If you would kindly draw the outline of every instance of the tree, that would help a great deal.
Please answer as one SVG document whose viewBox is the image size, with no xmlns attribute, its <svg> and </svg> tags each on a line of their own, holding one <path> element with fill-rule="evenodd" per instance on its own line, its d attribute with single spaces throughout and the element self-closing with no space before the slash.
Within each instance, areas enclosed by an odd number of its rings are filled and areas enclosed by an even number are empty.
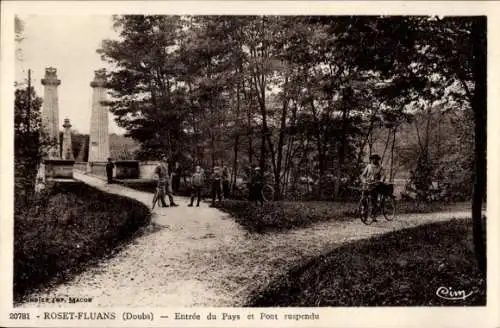
<svg viewBox="0 0 500 328">
<path fill-rule="evenodd" d="M 15 82 L 14 119 L 14 181 L 15 209 L 16 213 L 30 203 L 29 200 L 33 197 L 35 190 L 35 180 L 39 164 L 43 155 L 42 147 L 48 145 L 47 139 L 42 133 L 40 128 L 41 122 L 40 109 L 42 105 L 42 99 L 37 96 L 34 89 L 31 85 L 31 79 L 30 72 L 28 69 L 28 79 L 27 83 L 19 83 Z M 24 23 L 19 17 L 15 16 L 15 41 L 18 46 L 23 40 Z M 20 47 L 16 49 L 16 61 L 22 61 L 22 52 Z"/>
<path fill-rule="evenodd" d="M 487 108 L 486 74 L 487 70 L 486 43 L 486 17 L 477 17 L 473 19 L 471 36 L 474 59 L 472 66 L 473 67 L 474 85 L 474 95 L 472 99 L 472 106 L 474 114 L 475 154 L 475 172 L 472 202 L 473 235 L 476 254 L 480 268 L 485 274 L 486 270 L 486 252 L 485 229 L 482 213 L 482 203 L 486 196 L 486 130 Z"/>
<path fill-rule="evenodd" d="M 109 87 L 113 99 L 108 103 L 111 112 L 115 114 L 118 125 L 127 129 L 127 135 L 142 143 L 142 148 L 139 155 L 145 158 L 150 157 L 158 157 L 161 153 L 174 154 L 180 151 L 181 143 L 175 142 L 183 139 L 185 135 L 182 125 L 185 103 L 183 88 L 180 84 L 178 78 L 180 74 L 177 59 L 177 41 L 181 26 L 179 16 L 149 16 L 136 15 L 132 16 L 114 16 L 115 27 L 120 30 L 121 40 L 105 40 L 98 52 L 104 60 L 116 65 L 117 69 L 109 74 Z"/>
<path fill-rule="evenodd" d="M 155 157 L 164 151 L 178 158 L 189 156 L 207 166 L 233 164 L 233 182 L 241 168 L 257 162 L 267 172 L 272 174 L 277 199 L 282 199 L 302 178 L 321 180 L 324 175 L 331 181 L 357 178 L 366 153 L 370 153 L 376 144 L 390 168 L 391 178 L 401 168 L 417 167 L 417 171 L 422 177 L 421 189 L 425 190 L 446 164 L 439 158 L 445 150 L 454 155 L 468 152 L 466 147 L 450 147 L 448 143 L 435 142 L 445 116 L 436 116 L 434 108 L 442 104 L 448 113 L 473 112 L 471 104 L 475 91 L 472 65 L 471 36 L 471 20 L 467 18 L 401 17 L 359 17 L 211 16 L 118 16 L 113 19 L 122 39 L 104 41 L 99 53 L 116 67 L 110 74 L 111 101 L 109 105 L 119 125 L 127 129 L 127 134 L 141 143 L 140 157 Z M 418 145 L 398 140 L 405 133 L 409 117 L 413 119 Z M 468 140 L 465 121 L 457 120 L 457 132 L 464 140 Z M 466 183 L 468 168 L 461 172 L 454 172 L 454 183 Z M 340 194 L 340 184 L 336 183 L 333 195 Z M 455 115 L 464 119 L 468 115 Z"/>
<path fill-rule="evenodd" d="M 344 42 L 353 47 L 363 38 L 363 51 L 353 54 L 354 61 L 360 69 L 379 71 L 385 79 L 390 80 L 396 96 L 414 93 L 421 99 L 430 103 L 443 96 L 445 89 L 459 80 L 466 99 L 474 113 L 475 147 L 475 170 L 474 189 L 472 197 L 473 236 L 479 267 L 485 272 L 486 260 L 484 233 L 484 223 L 482 219 L 482 202 L 485 196 L 486 184 L 486 52 L 486 17 L 447 17 L 442 19 L 435 17 L 419 17 L 377 18 L 363 17 L 355 19 L 348 29 L 357 33 L 345 33 Z M 433 83 L 436 76 L 440 87 Z"/>
<path fill-rule="evenodd" d="M 43 154 L 41 148 L 44 144 L 40 129 L 41 120 L 40 115 L 40 110 L 42 103 L 42 99 L 36 96 L 35 90 L 32 86 L 31 88 L 17 89 L 15 92 L 14 115 L 14 139 L 15 185 L 15 195 L 16 209 L 20 208 L 27 203 L 34 193 L 35 189 L 35 179 L 37 170 Z"/>
</svg>

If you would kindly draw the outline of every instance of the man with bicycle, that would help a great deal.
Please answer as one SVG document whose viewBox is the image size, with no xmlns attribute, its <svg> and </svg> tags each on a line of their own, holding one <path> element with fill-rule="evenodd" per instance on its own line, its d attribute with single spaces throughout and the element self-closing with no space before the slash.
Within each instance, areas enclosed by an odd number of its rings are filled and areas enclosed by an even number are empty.
<svg viewBox="0 0 500 328">
<path fill-rule="evenodd" d="M 158 181 L 157 190 L 158 196 L 161 203 L 161 207 L 169 207 L 165 201 L 165 195 L 167 195 L 169 199 L 171 208 L 172 207 L 178 206 L 174 201 L 173 197 L 171 181 L 171 176 L 168 165 L 168 160 L 167 156 L 163 156 L 160 164 L 156 167 L 154 172 L 157 177 Z"/>
<path fill-rule="evenodd" d="M 378 196 L 381 191 L 383 184 L 385 180 L 385 173 L 383 168 L 380 163 L 381 159 L 379 155 L 375 154 L 370 156 L 370 162 L 365 168 L 363 172 L 360 177 L 362 183 L 369 193 L 371 199 L 372 205 L 374 209 L 376 208 L 378 203 L 377 200 Z M 373 221 L 376 221 L 375 216 L 375 211 L 372 212 Z"/>
</svg>

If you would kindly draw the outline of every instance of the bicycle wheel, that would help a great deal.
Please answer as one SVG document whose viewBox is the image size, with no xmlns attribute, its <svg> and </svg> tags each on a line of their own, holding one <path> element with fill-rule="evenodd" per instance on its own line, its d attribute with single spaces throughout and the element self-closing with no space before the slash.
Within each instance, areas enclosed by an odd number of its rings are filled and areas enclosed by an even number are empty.
<svg viewBox="0 0 500 328">
<path fill-rule="evenodd" d="M 264 185 L 263 190 L 262 188 L 262 193 L 264 201 L 272 201 L 274 198 L 274 189 L 272 186 L 268 185 Z"/>
<path fill-rule="evenodd" d="M 381 202 L 382 213 L 384 217 L 387 221 L 391 221 L 395 218 L 396 208 L 396 201 L 394 196 L 388 196 L 383 198 Z"/>
<path fill-rule="evenodd" d="M 152 208 L 153 210 L 155 206 L 158 201 L 158 190 L 156 190 L 153 197 Z"/>
<path fill-rule="evenodd" d="M 232 193 L 232 197 L 237 200 L 246 200 L 248 197 L 248 193 L 244 188 L 236 187 L 234 187 Z"/>
<path fill-rule="evenodd" d="M 360 201 L 358 207 L 358 212 L 361 220 L 364 224 L 369 225 L 373 222 L 373 220 L 371 216 L 371 212 L 369 204 L 372 203 L 365 197 L 363 197 Z"/>
</svg>

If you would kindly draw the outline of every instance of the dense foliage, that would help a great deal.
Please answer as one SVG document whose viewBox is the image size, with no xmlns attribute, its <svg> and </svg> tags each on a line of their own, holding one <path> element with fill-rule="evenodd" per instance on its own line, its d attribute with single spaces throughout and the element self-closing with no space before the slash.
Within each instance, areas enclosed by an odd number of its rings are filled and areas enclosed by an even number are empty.
<svg viewBox="0 0 500 328">
<path fill-rule="evenodd" d="M 114 23 L 121 36 L 119 40 L 105 40 L 98 51 L 104 60 L 116 65 L 108 77 L 112 98 L 109 105 L 119 125 L 127 129 L 129 135 L 141 143 L 140 158 L 155 158 L 164 151 L 177 158 L 188 159 L 187 165 L 199 160 L 208 167 L 217 164 L 230 165 L 235 173 L 251 164 L 258 164 L 269 172 L 278 198 L 283 198 L 305 178 L 320 184 L 326 179 L 350 181 L 358 176 L 368 153 L 383 153 L 385 165 L 391 178 L 413 171 L 417 188 L 426 193 L 434 178 L 444 176 L 442 187 L 454 192 L 453 199 L 470 199 L 472 172 L 470 157 L 473 150 L 472 136 L 471 103 L 474 92 L 473 59 L 471 48 L 472 18 L 389 17 L 183 16 L 115 16 Z M 460 147 L 447 147 L 446 141 L 462 138 Z M 333 183 L 332 198 L 340 195 L 341 183 Z M 453 158 L 465 159 L 459 169 L 450 164 Z M 403 144 L 408 140 L 418 140 L 418 144 Z M 443 117 L 436 126 L 435 116 Z"/>
<path fill-rule="evenodd" d="M 328 176 L 333 177 L 332 199 L 337 199 L 343 183 L 354 183 L 366 154 L 372 151 L 387 153 L 385 160 L 391 178 L 397 174 L 395 162 L 401 162 L 395 155 L 399 128 L 418 114 L 426 118 L 423 125 L 414 124 L 418 142 L 402 171 L 411 172 L 410 177 L 419 199 L 430 200 L 434 178 L 442 177 L 441 184 L 448 198 L 472 199 L 473 233 L 481 270 L 486 268 L 485 245 L 482 222 L 482 203 L 486 196 L 486 68 L 487 62 L 486 17 L 358 16 L 116 16 L 113 21 L 121 37 L 117 40 L 105 40 L 98 52 L 115 67 L 109 76 L 113 99 L 109 105 L 119 125 L 126 128 L 130 136 L 141 142 L 143 158 L 164 153 L 210 164 L 231 164 L 234 173 L 244 166 L 258 163 L 265 173 L 270 171 L 276 199 L 286 198 L 288 190 L 296 190 L 299 181 L 320 182 Z M 440 140 L 431 135 L 432 115 L 448 112 L 459 115 L 464 128 L 444 139 L 463 139 L 463 146 L 438 149 L 438 156 L 432 156 L 431 146 Z M 386 141 L 383 149 L 373 149 L 376 129 L 386 129 Z M 446 156 L 460 158 L 457 162 L 442 163 Z M 473 166 L 467 162 L 473 149 Z M 469 186 L 457 192 L 459 186 Z"/>
</svg>

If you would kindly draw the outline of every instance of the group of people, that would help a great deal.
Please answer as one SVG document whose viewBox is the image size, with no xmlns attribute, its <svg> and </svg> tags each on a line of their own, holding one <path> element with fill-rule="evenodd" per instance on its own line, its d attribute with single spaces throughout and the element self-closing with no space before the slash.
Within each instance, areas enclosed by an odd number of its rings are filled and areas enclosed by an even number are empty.
<svg viewBox="0 0 500 328">
<path fill-rule="evenodd" d="M 215 166 L 208 178 L 200 165 L 196 165 L 190 179 L 190 187 L 191 195 L 189 207 L 193 206 L 196 198 L 196 206 L 200 207 L 200 202 L 203 196 L 203 189 L 208 183 L 211 187 L 212 207 L 216 206 L 216 200 L 220 202 L 225 198 L 229 198 L 230 180 L 231 176 L 227 167 L 223 167 Z M 160 164 L 156 167 L 154 172 L 157 178 L 157 189 L 159 202 L 161 207 L 174 207 L 178 206 L 174 200 L 174 193 L 173 186 L 178 192 L 180 183 L 180 167 L 177 163 L 175 168 L 171 169 L 168 164 L 168 156 L 162 156 Z M 377 197 L 385 180 L 385 173 L 380 163 L 381 157 L 377 154 L 370 156 L 370 162 L 365 168 L 360 177 L 362 182 L 368 187 L 368 191 L 374 204 L 376 203 Z M 264 186 L 264 180 L 259 167 L 254 167 L 247 178 L 248 182 L 249 198 L 257 203 L 263 204 L 264 200 L 262 191 Z M 112 183 L 112 176 L 114 165 L 110 157 L 107 162 L 106 169 L 108 183 Z M 165 195 L 169 200 L 169 206 L 165 201 Z"/>
<path fill-rule="evenodd" d="M 228 168 L 216 166 L 213 169 L 211 174 L 208 178 L 204 171 L 200 165 L 196 165 L 190 179 L 190 185 L 191 195 L 189 207 L 194 206 L 194 200 L 197 200 L 196 206 L 199 207 L 203 194 L 203 189 L 208 181 L 211 188 L 212 201 L 211 206 L 214 207 L 217 199 L 220 203 L 223 198 L 229 198 L 230 180 L 230 174 Z M 173 187 L 173 183 L 179 190 L 180 180 L 180 167 L 177 163 L 175 169 L 170 169 L 168 163 L 168 156 L 163 156 L 159 165 L 156 167 L 154 172 L 157 178 L 157 189 L 161 207 L 174 207 L 179 206 L 174 202 Z M 370 156 L 370 162 L 363 171 L 360 178 L 367 188 L 374 204 L 385 180 L 385 173 L 383 168 L 380 163 L 381 157 L 375 154 Z M 262 192 L 264 185 L 263 176 L 259 167 L 255 166 L 252 170 L 247 178 L 250 199 L 262 204 L 264 201 Z M 110 157 L 107 162 L 106 169 L 108 183 L 112 183 L 112 178 L 114 165 Z M 165 201 L 165 195 L 169 198 L 169 206 Z"/>
<path fill-rule="evenodd" d="M 196 206 L 200 207 L 200 202 L 203 196 L 203 188 L 209 183 L 211 190 L 212 202 L 211 206 L 214 207 L 217 199 L 220 203 L 223 198 L 229 198 L 230 180 L 230 173 L 226 166 L 223 167 L 215 166 L 209 176 L 208 176 L 200 165 L 196 165 L 190 177 L 189 189 L 191 194 L 189 207 L 193 207 L 196 198 Z M 175 171 L 169 169 L 168 160 L 168 156 L 162 156 L 160 164 L 156 167 L 154 172 L 158 182 L 157 189 L 161 207 L 168 207 L 165 201 L 165 196 L 169 196 L 170 206 L 179 206 L 174 202 L 173 195 L 173 186 L 178 178 L 178 184 L 180 184 L 180 170 L 178 165 Z"/>
</svg>

